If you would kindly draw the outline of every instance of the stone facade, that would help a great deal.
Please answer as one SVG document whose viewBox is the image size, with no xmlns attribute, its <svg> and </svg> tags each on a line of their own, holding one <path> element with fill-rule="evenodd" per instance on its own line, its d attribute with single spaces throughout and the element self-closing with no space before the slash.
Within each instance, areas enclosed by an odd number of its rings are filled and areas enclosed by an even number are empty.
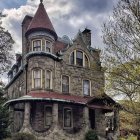
<svg viewBox="0 0 140 140">
<path fill-rule="evenodd" d="M 7 103 L 10 106 L 12 123 L 11 128 L 11 132 L 26 132 L 34 134 L 39 140 L 83 140 L 86 132 L 91 129 L 95 129 L 101 140 L 106 137 L 106 119 L 105 113 L 110 112 L 117 112 L 113 123 L 118 122 L 116 120 L 118 111 L 104 103 L 111 103 L 115 105 L 115 102 L 104 93 L 104 71 L 101 66 L 100 57 L 100 51 L 91 47 L 91 32 L 88 28 L 82 32 L 78 32 L 76 38 L 71 41 L 66 37 L 66 39 L 62 38 L 58 38 L 45 11 L 42 3 L 40 3 L 38 10 L 34 17 L 26 16 L 22 23 L 22 54 L 17 59 L 16 63 L 8 74 L 10 78 L 10 80 L 6 87 L 6 93 L 9 100 Z M 112 130 L 114 130 L 114 135 L 118 135 L 118 125 L 114 128 L 114 124 L 111 124 Z M 46 17 L 46 24 L 37 21 L 42 17 Z M 50 47 L 48 52 L 46 47 L 48 42 Z M 35 46 L 34 43 L 39 43 L 39 45 Z M 14 72 L 16 66 L 16 74 Z M 47 76 L 47 72 L 49 72 L 49 76 Z M 20 68 L 18 64 L 21 64 Z M 64 77 L 68 79 L 63 79 Z"/>
</svg>

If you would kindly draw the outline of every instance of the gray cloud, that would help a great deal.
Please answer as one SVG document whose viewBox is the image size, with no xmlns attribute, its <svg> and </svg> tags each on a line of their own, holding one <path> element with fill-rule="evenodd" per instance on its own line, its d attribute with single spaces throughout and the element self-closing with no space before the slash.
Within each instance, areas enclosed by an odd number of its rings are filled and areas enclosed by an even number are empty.
<svg viewBox="0 0 140 140">
<path fill-rule="evenodd" d="M 115 4 L 117 0 L 69 0 L 71 1 L 65 0 L 44 0 L 44 4 L 48 14 L 53 24 L 56 31 L 59 36 L 67 35 L 71 38 L 75 38 L 74 37 L 77 33 L 79 29 L 82 30 L 86 27 L 90 28 L 92 31 L 92 46 L 95 47 L 103 48 L 103 44 L 101 36 L 102 36 L 102 31 L 101 25 L 102 27 L 103 22 L 107 21 L 112 12 L 113 4 Z M 4 13 L 8 15 L 7 16 L 3 21 L 3 26 L 12 34 L 13 38 L 16 42 L 14 49 L 16 53 L 17 52 L 21 51 L 21 24 L 23 19 L 27 14 L 29 15 L 33 15 L 37 9 L 40 0 L 36 0 L 32 1 L 33 0 L 27 0 L 27 4 L 18 8 L 4 9 Z M 12 4 L 12 2 L 14 0 L 10 0 Z"/>
</svg>

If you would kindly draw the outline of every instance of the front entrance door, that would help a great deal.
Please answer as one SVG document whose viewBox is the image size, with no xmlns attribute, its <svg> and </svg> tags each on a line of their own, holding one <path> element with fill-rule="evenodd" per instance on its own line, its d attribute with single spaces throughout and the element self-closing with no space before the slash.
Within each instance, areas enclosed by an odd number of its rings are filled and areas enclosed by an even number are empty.
<svg viewBox="0 0 140 140">
<path fill-rule="evenodd" d="M 89 109 L 89 115 L 90 125 L 92 129 L 95 129 L 95 110 L 91 109 Z"/>
</svg>

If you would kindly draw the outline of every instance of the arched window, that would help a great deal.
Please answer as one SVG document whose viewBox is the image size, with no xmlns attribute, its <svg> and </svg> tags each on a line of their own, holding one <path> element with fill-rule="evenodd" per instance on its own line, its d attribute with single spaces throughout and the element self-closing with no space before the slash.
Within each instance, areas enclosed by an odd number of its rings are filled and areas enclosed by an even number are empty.
<svg viewBox="0 0 140 140">
<path fill-rule="evenodd" d="M 52 89 L 52 72 L 50 70 L 46 70 L 46 88 L 48 89 Z"/>
<path fill-rule="evenodd" d="M 89 59 L 87 55 L 82 51 L 78 50 L 75 50 L 71 53 L 70 58 L 70 64 L 79 66 L 88 67 L 90 66 L 89 61 Z"/>
<path fill-rule="evenodd" d="M 42 82 L 41 84 L 42 78 L 42 70 L 40 69 L 33 69 L 32 72 L 32 88 L 41 88 L 42 86 Z"/>
<path fill-rule="evenodd" d="M 83 66 L 83 52 L 81 51 L 76 51 L 76 65 L 81 66 Z"/>
<path fill-rule="evenodd" d="M 69 77 L 65 75 L 63 75 L 62 78 L 62 92 L 65 93 L 69 93 Z"/>
</svg>

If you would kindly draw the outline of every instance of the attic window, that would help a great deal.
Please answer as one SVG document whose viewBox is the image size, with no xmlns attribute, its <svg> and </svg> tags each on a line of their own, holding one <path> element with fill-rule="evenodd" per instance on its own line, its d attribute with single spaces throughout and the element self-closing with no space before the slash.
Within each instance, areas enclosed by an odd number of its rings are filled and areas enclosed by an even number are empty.
<svg viewBox="0 0 140 140">
<path fill-rule="evenodd" d="M 89 62 L 89 58 L 88 57 L 83 51 L 79 50 L 75 50 L 71 53 L 70 58 L 70 64 L 79 66 L 88 67 L 90 66 Z"/>
<path fill-rule="evenodd" d="M 34 40 L 33 43 L 33 51 L 41 51 L 41 40 Z"/>
</svg>

